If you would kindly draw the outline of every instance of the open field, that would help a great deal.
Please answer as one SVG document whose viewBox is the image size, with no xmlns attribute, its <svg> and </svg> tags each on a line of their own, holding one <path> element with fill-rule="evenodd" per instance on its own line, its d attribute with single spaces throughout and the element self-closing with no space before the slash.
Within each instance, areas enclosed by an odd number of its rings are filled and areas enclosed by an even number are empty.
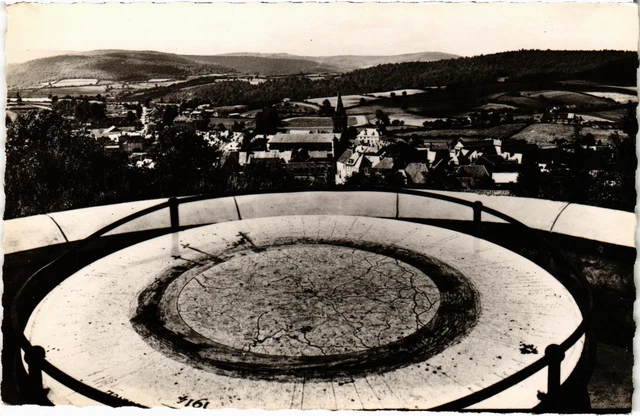
<svg viewBox="0 0 640 416">
<path fill-rule="evenodd" d="M 23 100 L 26 98 L 34 98 L 51 95 L 62 97 L 69 95 L 73 96 L 78 95 L 93 95 L 100 94 L 105 95 L 105 86 L 97 85 L 90 85 L 86 86 L 64 87 L 20 90 Z M 15 92 L 10 91 L 8 96 L 15 96 Z"/>
<path fill-rule="evenodd" d="M 411 132 L 413 131 L 395 133 L 395 135 L 399 137 L 411 137 L 415 135 L 426 140 L 438 139 L 449 140 L 456 138 L 488 138 L 505 139 L 510 137 L 524 128 L 527 125 L 518 123 L 507 124 L 489 128 L 479 129 L 454 129 L 434 130 Z"/>
<path fill-rule="evenodd" d="M 522 95 L 531 98 L 536 99 L 541 102 L 549 101 L 556 105 L 573 106 L 581 107 L 590 106 L 610 105 L 613 103 L 610 100 L 583 93 L 577 92 L 557 90 L 545 90 L 541 91 L 530 91 L 522 92 Z"/>
<path fill-rule="evenodd" d="M 311 103 L 305 102 L 296 101 L 292 101 L 291 104 L 296 106 L 305 107 L 312 110 L 316 111 L 319 109 L 319 105 Z"/>
<path fill-rule="evenodd" d="M 377 100 L 371 96 L 361 95 L 346 95 L 342 97 L 343 104 L 345 107 L 353 107 L 359 105 L 360 99 L 363 98 L 367 102 L 371 102 Z M 324 100 L 328 100 L 334 108 L 337 104 L 337 96 L 332 97 L 328 97 L 312 98 L 305 101 L 311 103 L 318 105 L 322 105 Z"/>
<path fill-rule="evenodd" d="M 376 110 L 381 110 L 386 114 L 390 116 L 396 114 L 406 114 L 406 112 L 397 106 L 392 106 L 384 105 L 377 103 L 375 103 L 370 105 L 353 107 L 346 110 L 348 115 L 367 115 L 373 117 L 375 114 Z"/>
<path fill-rule="evenodd" d="M 99 93 L 103 95 L 114 94 L 125 92 L 141 91 L 149 88 L 153 88 L 158 84 L 158 86 L 168 86 L 176 83 L 180 81 L 168 81 L 163 83 L 153 83 L 145 82 L 125 83 L 109 81 L 101 81 L 97 83 L 78 85 L 63 85 L 56 83 L 50 87 L 46 87 L 30 89 L 20 89 L 20 92 L 23 97 L 38 97 L 52 95 L 56 95 L 60 97 L 68 95 L 74 96 L 81 95 L 94 95 Z M 14 90 L 9 92 L 10 95 L 15 94 Z M 106 89 L 109 85 L 109 90 Z"/>
<path fill-rule="evenodd" d="M 66 79 L 60 80 L 54 83 L 56 87 L 57 86 L 63 87 L 74 86 L 95 85 L 98 81 L 98 79 L 87 79 L 81 78 L 79 79 Z"/>
<path fill-rule="evenodd" d="M 634 96 L 618 92 L 587 92 L 564 90 L 537 90 L 535 91 L 522 91 L 519 96 L 513 93 L 497 94 L 493 94 L 487 98 L 493 103 L 504 104 L 512 106 L 530 108 L 551 108 L 557 106 L 564 106 L 581 108 L 588 107 L 602 107 L 616 105 L 616 103 L 624 103 L 635 98 Z M 598 86 L 589 86 L 592 88 Z"/>
<path fill-rule="evenodd" d="M 369 93 L 361 95 L 346 95 L 342 96 L 343 103 L 346 108 L 358 106 L 360 102 L 360 99 L 364 99 L 368 103 L 376 101 L 380 98 L 390 98 L 394 93 L 396 97 L 401 97 L 403 92 L 408 96 L 425 93 L 425 90 L 413 89 L 407 89 L 405 90 L 400 90 L 383 92 Z M 323 97 L 309 99 L 305 101 L 311 103 L 318 105 L 322 105 L 323 100 L 328 100 L 334 108 L 337 103 L 337 96 L 332 97 Z"/>
<path fill-rule="evenodd" d="M 533 124 L 513 136 L 512 139 L 523 139 L 530 143 L 534 143 L 540 145 L 552 144 L 557 139 L 570 139 L 574 131 L 574 127 L 571 125 L 557 124 L 553 123 L 551 124 Z M 595 137 L 596 141 L 600 140 L 604 143 L 608 142 L 610 134 L 617 132 L 622 135 L 621 130 L 607 129 L 600 129 L 585 127 L 580 131 L 584 135 L 591 133 Z"/>
<path fill-rule="evenodd" d="M 578 116 L 584 121 L 587 122 L 593 122 L 610 123 L 613 121 L 612 120 L 605 118 L 593 115 L 580 113 L 575 115 Z"/>
<path fill-rule="evenodd" d="M 586 113 L 586 114 L 597 117 L 617 122 L 621 121 L 627 111 L 624 109 L 616 109 L 614 110 L 604 110 Z"/>
<path fill-rule="evenodd" d="M 629 102 L 638 103 L 638 99 L 637 95 L 626 94 L 611 92 L 594 92 L 590 91 L 586 93 L 593 96 L 594 96 L 611 100 L 615 101 L 619 103 L 625 104 Z"/>
<path fill-rule="evenodd" d="M 49 104 L 51 103 L 51 99 L 47 97 L 22 97 L 22 101 L 26 103 L 45 103 Z M 8 102 L 16 102 L 15 98 L 8 97 Z"/>
<path fill-rule="evenodd" d="M 636 86 L 622 86 L 602 85 L 602 86 L 598 85 L 601 87 L 608 88 L 606 89 L 611 89 L 627 91 L 632 94 L 637 95 L 638 91 Z"/>
<path fill-rule="evenodd" d="M 394 120 L 398 120 L 403 121 L 405 126 L 419 127 L 423 127 L 424 123 L 427 121 L 432 122 L 438 120 L 438 118 L 426 117 L 416 115 L 407 113 L 397 113 L 390 116 L 390 121 L 392 124 Z"/>
<path fill-rule="evenodd" d="M 216 118 L 211 118 L 209 122 L 209 126 L 216 126 L 222 123 L 227 129 L 231 129 L 234 123 L 244 123 L 247 128 L 255 128 L 255 120 L 251 119 L 236 118 L 220 117 L 214 117 Z"/>
<path fill-rule="evenodd" d="M 284 119 L 282 124 L 286 127 L 295 128 L 333 128 L 333 120 L 329 117 L 296 117 L 294 118 Z M 357 117 L 348 117 L 348 125 L 353 126 L 357 125 L 358 121 Z"/>
<path fill-rule="evenodd" d="M 533 108 L 549 108 L 554 106 L 554 104 L 549 102 L 543 102 L 539 99 L 522 96 L 515 96 L 507 94 L 503 94 L 495 97 L 494 100 L 498 103 L 505 104 L 518 107 Z"/>
<path fill-rule="evenodd" d="M 372 96 L 382 98 L 389 98 L 394 94 L 397 96 L 402 96 L 404 92 L 408 96 L 412 95 L 421 94 L 425 92 L 425 90 L 419 89 L 406 89 L 402 90 L 398 90 L 381 92 L 369 93 L 365 95 Z"/>
<path fill-rule="evenodd" d="M 240 117 L 249 118 L 255 118 L 257 114 L 258 113 L 262 111 L 262 109 L 255 109 L 253 110 L 247 111 L 240 114 L 242 116 Z"/>
<path fill-rule="evenodd" d="M 518 108 L 518 107 L 510 105 L 497 103 L 488 103 L 475 108 L 473 109 L 476 111 L 483 111 L 481 110 L 490 111 L 495 111 L 514 110 Z"/>
<path fill-rule="evenodd" d="M 127 83 L 126 84 L 129 88 L 138 89 L 145 89 L 150 88 L 167 86 L 175 84 L 183 81 L 177 80 L 167 80 L 163 81 L 146 81 Z M 115 89 L 123 88 L 125 84 L 121 83 L 114 83 L 110 85 Z"/>
<path fill-rule="evenodd" d="M 7 111 L 11 111 L 15 113 L 20 113 L 33 110 L 44 110 L 51 111 L 51 106 L 49 105 L 45 105 L 34 103 L 35 104 L 21 105 L 8 105 L 6 109 Z"/>
</svg>

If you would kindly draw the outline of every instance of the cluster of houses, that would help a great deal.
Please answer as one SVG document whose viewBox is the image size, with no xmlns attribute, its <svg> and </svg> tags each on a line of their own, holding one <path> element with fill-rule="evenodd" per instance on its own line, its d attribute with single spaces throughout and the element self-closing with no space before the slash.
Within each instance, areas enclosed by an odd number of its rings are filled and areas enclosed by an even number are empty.
<svg viewBox="0 0 640 416">
<path fill-rule="evenodd" d="M 152 107 L 142 106 L 139 122 L 131 126 L 119 126 L 113 125 L 104 129 L 92 129 L 91 134 L 98 140 L 102 142 L 106 151 L 123 151 L 128 154 L 132 165 L 143 168 L 155 168 L 155 163 L 148 155 L 148 151 L 153 148 L 156 143 L 158 127 L 161 123 L 160 118 L 162 114 L 162 103 Z M 178 129 L 194 131 L 211 145 L 224 152 L 238 151 L 242 145 L 245 133 L 222 129 L 209 128 L 209 117 L 218 117 L 218 111 L 205 104 L 193 109 L 186 109 L 176 116 L 173 121 L 173 125 Z"/>
<path fill-rule="evenodd" d="M 305 128 L 288 128 L 271 135 L 254 135 L 249 132 L 221 128 L 210 120 L 219 120 L 216 110 L 206 105 L 183 111 L 173 121 L 174 128 L 192 130 L 220 152 L 220 158 L 211 163 L 226 171 L 241 171 L 250 165 L 277 165 L 293 177 L 312 183 L 342 185 L 355 175 L 374 180 L 387 178 L 391 175 L 406 186 L 429 186 L 433 180 L 450 189 L 508 189 L 516 184 L 525 164 L 533 165 L 541 172 L 548 172 L 557 162 L 557 145 L 541 148 L 524 140 L 505 139 L 437 139 L 413 147 L 387 134 L 381 126 L 367 126 L 355 131 L 347 126 L 347 115 L 339 95 L 334 114 L 332 131 L 312 130 Z M 111 127 L 95 132 L 96 138 L 103 140 L 107 149 L 129 152 L 132 165 L 142 168 L 154 168 L 155 164 L 147 153 L 154 145 L 156 138 L 156 125 L 161 114 L 158 107 L 149 108 L 144 106 L 138 127 Z"/>
<path fill-rule="evenodd" d="M 384 176 L 390 174 L 399 174 L 407 185 L 419 186 L 427 184 L 431 174 L 446 178 L 446 183 L 452 188 L 476 189 L 499 188 L 508 188 L 516 183 L 526 157 L 531 157 L 532 153 L 538 150 L 536 145 L 529 145 L 522 141 L 503 141 L 498 139 L 476 140 L 459 139 L 452 145 L 440 142 L 429 143 L 422 147 L 407 149 L 411 154 L 407 155 L 388 149 L 393 148 L 392 143 L 384 140 L 379 136 L 374 140 L 362 138 L 380 135 L 378 131 L 362 130 L 352 145 L 336 161 L 336 184 L 344 184 L 352 175 L 359 173 L 369 176 Z"/>
<path fill-rule="evenodd" d="M 407 186 L 425 186 L 431 175 L 439 175 L 447 178 L 447 182 L 452 189 L 477 189 L 508 188 L 517 183 L 518 175 L 528 158 L 538 157 L 542 149 L 518 140 L 503 141 L 498 139 L 476 140 L 459 139 L 452 145 L 441 143 L 431 143 L 424 147 L 406 149 L 411 155 L 398 153 L 392 138 L 386 137 L 376 128 L 364 128 L 348 143 L 347 148 L 336 154 L 336 150 L 344 146 L 338 133 L 281 133 L 258 137 L 253 142 L 259 144 L 249 148 L 243 147 L 239 141 L 233 141 L 224 148 L 221 166 L 227 169 L 241 169 L 248 165 L 262 163 L 273 163 L 281 165 L 296 178 L 304 178 L 312 182 L 344 184 L 355 174 L 361 174 L 367 177 L 399 175 Z M 540 167 L 547 166 L 542 162 Z"/>
<path fill-rule="evenodd" d="M 265 164 L 279 165 L 295 178 L 304 179 L 310 182 L 324 184 L 331 184 L 335 163 L 335 151 L 340 135 L 332 133 L 278 133 L 271 135 L 256 136 L 249 146 L 238 147 L 237 149 L 227 147 L 223 149 L 220 166 L 224 170 L 239 170 L 249 165 Z"/>
</svg>

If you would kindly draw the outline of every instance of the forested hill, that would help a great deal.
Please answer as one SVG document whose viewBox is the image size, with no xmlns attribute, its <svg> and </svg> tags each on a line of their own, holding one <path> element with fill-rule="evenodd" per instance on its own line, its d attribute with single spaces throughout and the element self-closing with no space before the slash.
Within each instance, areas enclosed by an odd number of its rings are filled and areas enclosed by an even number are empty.
<svg viewBox="0 0 640 416">
<path fill-rule="evenodd" d="M 62 55 L 38 59 L 19 64 L 9 65 L 7 73 L 7 83 L 9 87 L 30 86 L 41 83 L 63 79 L 102 79 L 123 81 L 138 80 L 144 80 L 156 78 L 185 78 L 190 75 L 201 75 L 215 73 L 233 73 L 234 69 L 215 63 L 198 62 L 179 55 L 148 51 L 108 51 L 96 51 L 67 55 Z"/>
<path fill-rule="evenodd" d="M 358 94 L 409 88 L 422 88 L 434 86 L 465 87 L 496 82 L 497 78 L 506 78 L 506 82 L 526 82 L 571 80 L 591 80 L 615 84 L 636 85 L 637 53 L 620 51 L 548 51 L 526 50 L 430 62 L 416 62 L 381 65 L 351 72 L 329 79 L 312 81 L 304 77 L 291 77 L 273 80 L 257 85 L 240 82 L 229 82 L 205 85 L 182 91 L 160 89 L 150 92 L 148 96 L 155 98 L 165 94 L 170 101 L 191 100 L 207 100 L 217 105 L 269 103 L 286 98 L 297 100 L 313 97 L 333 96 L 338 90 L 345 94 Z"/>
<path fill-rule="evenodd" d="M 186 55 L 184 56 L 196 62 L 221 65 L 222 66 L 233 68 L 241 73 L 252 74 L 257 74 L 269 76 L 278 75 L 287 75 L 303 73 L 311 73 L 340 72 L 340 68 L 327 64 L 323 64 L 310 59 L 306 59 L 294 57 L 272 57 L 254 56 L 248 55 L 244 56 L 222 55 L 203 56 L 195 55 Z"/>
<path fill-rule="evenodd" d="M 356 84 L 364 90 L 390 90 L 400 88 L 446 85 L 470 86 L 479 83 L 493 82 L 501 76 L 513 81 L 525 81 L 575 79 L 586 79 L 635 85 L 638 58 L 636 52 L 612 51 L 552 51 L 524 50 L 471 57 L 428 62 L 418 62 L 382 65 L 349 73 L 343 77 L 344 84 Z"/>
<path fill-rule="evenodd" d="M 238 58 L 242 57 L 257 58 L 265 58 L 276 59 L 283 62 L 290 61 L 301 61 L 307 63 L 313 63 L 321 68 L 329 68 L 329 71 L 317 70 L 314 72 L 346 72 L 382 64 L 389 64 L 407 62 L 427 62 L 445 59 L 457 58 L 457 55 L 450 54 L 439 52 L 420 52 L 416 53 L 393 55 L 347 55 L 325 56 L 301 56 L 282 53 L 267 53 L 263 54 L 257 53 L 236 53 L 206 57 L 212 61 L 228 65 L 220 58 L 227 58 L 231 57 Z M 264 69 L 259 69 L 258 73 L 265 74 Z M 294 75 L 297 72 L 289 72 Z M 235 67 L 231 63 L 229 66 Z M 279 72 L 280 75 L 285 72 Z"/>
</svg>

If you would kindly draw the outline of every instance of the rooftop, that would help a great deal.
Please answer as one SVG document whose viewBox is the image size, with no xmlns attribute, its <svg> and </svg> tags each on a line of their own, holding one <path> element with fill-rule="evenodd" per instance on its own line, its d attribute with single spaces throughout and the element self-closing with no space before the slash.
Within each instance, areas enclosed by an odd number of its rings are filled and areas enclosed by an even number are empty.
<svg viewBox="0 0 640 416">
<path fill-rule="evenodd" d="M 481 165 L 467 165 L 461 166 L 456 170 L 455 176 L 460 177 L 470 177 L 478 179 L 484 177 L 490 177 L 490 176 L 485 166 Z"/>
<path fill-rule="evenodd" d="M 340 157 L 337 162 L 340 163 L 347 164 L 349 160 L 350 160 L 353 154 L 353 151 L 349 149 L 348 149 L 344 151 L 344 152 Z"/>
<path fill-rule="evenodd" d="M 336 135 L 332 133 L 306 134 L 296 134 L 282 133 L 278 133 L 269 138 L 269 143 L 332 143 Z"/>
</svg>

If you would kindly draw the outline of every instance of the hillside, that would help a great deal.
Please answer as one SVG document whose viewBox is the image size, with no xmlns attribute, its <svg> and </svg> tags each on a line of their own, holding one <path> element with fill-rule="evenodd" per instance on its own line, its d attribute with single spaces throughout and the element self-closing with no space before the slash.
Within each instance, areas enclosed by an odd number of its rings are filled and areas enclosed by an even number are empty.
<svg viewBox="0 0 640 416">
<path fill-rule="evenodd" d="M 187 55 L 185 57 L 196 62 L 221 65 L 227 67 L 234 68 L 237 72 L 249 74 L 257 74 L 266 76 L 281 75 L 290 75 L 302 73 L 311 73 L 342 72 L 339 67 L 305 58 L 292 56 L 288 57 L 276 57 L 245 55 L 217 55 L 209 56 Z"/>
<path fill-rule="evenodd" d="M 632 52 L 612 51 L 539 51 L 533 50 L 501 53 L 467 58 L 450 59 L 433 62 L 417 62 L 379 65 L 374 67 L 353 71 L 331 79 L 313 81 L 302 77 L 292 77 L 270 80 L 257 86 L 242 82 L 209 84 L 180 91 L 166 90 L 168 100 L 174 101 L 187 100 L 208 100 L 217 105 L 263 103 L 275 102 L 286 97 L 295 100 L 336 95 L 336 90 L 346 94 L 359 94 L 371 92 L 440 86 L 447 86 L 451 96 L 469 94 L 473 96 L 488 93 L 487 85 L 500 85 L 499 91 L 508 91 L 511 84 L 522 83 L 532 84 L 568 80 L 591 80 L 616 85 L 635 85 L 635 76 L 638 63 L 636 54 Z M 506 82 L 497 82 L 497 78 L 505 78 Z M 153 99 L 163 93 L 159 90 Z"/>
<path fill-rule="evenodd" d="M 579 79 L 603 81 L 619 84 L 635 85 L 638 58 L 636 52 L 612 51 L 556 51 L 524 50 L 464 58 L 450 59 L 433 62 L 417 62 L 382 65 L 348 73 L 341 79 L 344 84 L 356 84 L 360 89 L 373 91 L 403 88 L 447 85 L 461 87 L 495 82 L 499 78 L 505 78 L 509 82 L 520 81 L 533 82 L 549 80 Z"/>
<path fill-rule="evenodd" d="M 365 68 L 382 64 L 391 64 L 409 62 L 430 62 L 445 59 L 457 58 L 457 55 L 438 52 L 422 52 L 420 53 L 380 56 L 362 55 L 313 56 L 300 56 L 283 53 L 266 54 L 254 53 L 237 53 L 213 56 L 207 58 L 216 58 L 218 59 L 224 57 L 243 58 L 266 58 L 282 60 L 301 61 L 301 62 L 308 61 L 314 62 L 322 67 L 326 67 L 330 69 L 329 71 L 316 70 L 316 72 L 335 72 L 336 70 L 344 72 Z M 229 66 L 236 67 L 233 65 L 229 64 Z"/>
<path fill-rule="evenodd" d="M 339 73 L 380 64 L 413 61 L 430 61 L 453 57 L 454 55 L 427 52 L 423 53 L 391 56 L 360 56 L 350 55 L 323 57 L 301 56 L 286 54 L 263 54 L 241 53 L 218 55 L 180 55 L 148 51 L 98 50 L 87 52 L 66 54 L 37 59 L 20 64 L 9 65 L 7 73 L 8 88 L 31 87 L 45 82 L 67 79 L 94 79 L 120 81 L 146 80 L 156 78 L 184 79 L 189 76 L 217 73 L 237 73 L 268 76 L 281 75 L 293 75 L 303 73 Z"/>
<path fill-rule="evenodd" d="M 315 57 L 314 59 L 323 64 L 333 65 L 347 71 L 365 68 L 383 64 L 393 64 L 411 62 L 430 62 L 448 59 L 459 58 L 456 55 L 438 52 L 424 52 L 420 53 L 406 54 L 386 56 L 368 56 L 346 55 L 323 57 Z"/>
<path fill-rule="evenodd" d="M 84 78 L 121 81 L 144 80 L 155 78 L 184 78 L 193 75 L 236 72 L 233 69 L 212 63 L 198 62 L 178 55 L 146 51 L 95 51 L 70 55 L 62 55 L 38 59 L 19 64 L 9 65 L 7 72 L 7 83 L 9 88 L 21 86 L 30 86 L 45 82 L 67 79 L 80 79 Z"/>
</svg>

